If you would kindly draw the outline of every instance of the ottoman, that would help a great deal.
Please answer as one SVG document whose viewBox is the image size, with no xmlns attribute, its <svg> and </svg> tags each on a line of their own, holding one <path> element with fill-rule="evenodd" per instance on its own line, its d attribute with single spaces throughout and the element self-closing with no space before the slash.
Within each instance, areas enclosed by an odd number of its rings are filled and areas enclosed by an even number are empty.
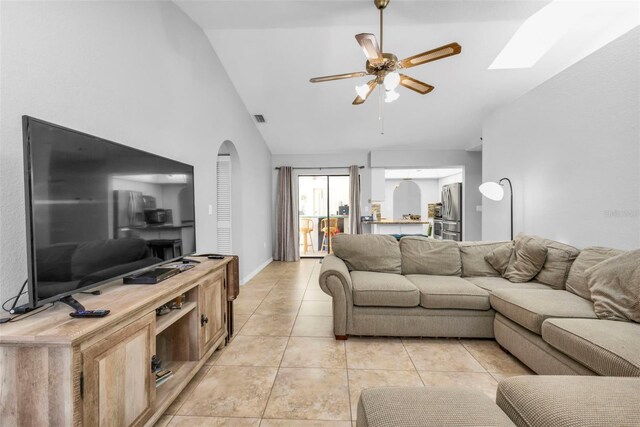
<svg viewBox="0 0 640 427">
<path fill-rule="evenodd" d="M 505 379 L 499 383 L 497 393 L 497 404 L 517 426 L 530 427 L 640 426 L 640 378 L 634 377 L 556 376 L 522 376 Z"/>
<path fill-rule="evenodd" d="M 358 404 L 356 427 L 401 427 L 446 426 L 479 426 L 488 427 L 515 426 L 510 420 L 490 398 L 478 391 L 455 387 L 436 387 L 430 388 L 419 387 L 415 388 L 377 388 L 367 389 L 362 392 Z"/>
</svg>

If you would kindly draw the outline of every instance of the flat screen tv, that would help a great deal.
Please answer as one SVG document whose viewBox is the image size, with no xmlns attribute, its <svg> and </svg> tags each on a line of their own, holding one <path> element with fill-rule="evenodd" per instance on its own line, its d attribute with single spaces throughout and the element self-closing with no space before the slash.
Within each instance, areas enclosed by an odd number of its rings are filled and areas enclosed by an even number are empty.
<svg viewBox="0 0 640 427">
<path fill-rule="evenodd" d="M 177 259 L 195 252 L 194 173 L 193 166 L 23 115 L 24 159 L 28 260 L 29 305 L 34 308 L 148 268 Z"/>
</svg>

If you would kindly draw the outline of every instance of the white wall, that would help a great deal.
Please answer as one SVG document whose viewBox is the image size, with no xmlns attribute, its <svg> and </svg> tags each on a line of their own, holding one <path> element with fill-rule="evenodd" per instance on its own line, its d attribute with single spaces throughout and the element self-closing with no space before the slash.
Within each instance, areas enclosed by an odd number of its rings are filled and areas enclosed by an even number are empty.
<svg viewBox="0 0 640 427">
<path fill-rule="evenodd" d="M 430 203 L 439 203 L 440 195 L 438 188 L 438 180 L 434 179 L 410 179 L 417 184 L 421 191 L 420 212 L 423 221 L 428 219 L 427 216 L 427 205 Z M 381 213 L 382 217 L 390 219 L 402 219 L 400 218 L 394 218 L 394 210 L 393 197 L 396 186 L 400 184 L 403 180 L 401 179 L 385 179 L 385 201 L 381 203 Z"/>
<path fill-rule="evenodd" d="M 195 165 L 196 211 L 198 250 L 215 251 L 215 215 L 208 215 L 208 205 L 216 202 L 215 170 L 218 148 L 226 140 L 231 140 L 238 151 L 242 165 L 244 206 L 253 206 L 257 215 L 244 216 L 240 225 L 243 229 L 245 240 L 239 251 L 242 277 L 271 258 L 271 171 L 270 152 L 202 30 L 171 2 L 131 1 L 103 2 L 1 2 L 1 97 L 0 216 L 0 274 L 2 301 L 14 294 L 27 276 L 23 184 L 21 117 L 25 114 Z"/>
<path fill-rule="evenodd" d="M 462 183 L 463 181 L 463 173 L 461 172 L 456 174 L 441 178 L 438 181 L 438 189 L 440 195 L 442 188 L 445 184 L 446 185 L 454 183 Z"/>
<path fill-rule="evenodd" d="M 370 152 L 370 166 L 373 168 L 377 167 L 394 169 L 401 168 L 440 168 L 459 167 L 463 169 L 463 203 L 464 207 L 463 212 L 463 239 L 469 241 L 480 240 L 481 230 L 482 213 L 475 209 L 481 204 L 481 196 L 477 188 L 481 184 L 482 172 L 482 153 L 462 150 L 382 150 Z"/>
<path fill-rule="evenodd" d="M 483 131 L 483 180 L 497 180 L 506 176 L 513 180 L 515 232 L 525 231 L 581 247 L 595 245 L 628 248 L 640 248 L 640 48 L 640 29 L 636 28 L 556 76 L 509 105 L 503 107 L 485 121 Z M 498 202 L 483 199 L 483 239 L 498 240 L 509 238 L 509 196 Z"/>
</svg>

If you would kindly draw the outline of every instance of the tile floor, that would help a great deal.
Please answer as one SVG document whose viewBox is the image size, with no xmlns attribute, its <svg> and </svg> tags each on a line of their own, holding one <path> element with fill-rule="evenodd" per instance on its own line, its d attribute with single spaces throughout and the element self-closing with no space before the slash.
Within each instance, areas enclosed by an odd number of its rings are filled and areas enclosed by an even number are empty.
<svg viewBox="0 0 640 427">
<path fill-rule="evenodd" d="M 156 426 L 184 426 L 343 427 L 355 425 L 357 402 L 362 389 L 381 386 L 447 386 L 452 385 L 475 388 L 494 398 L 498 381 L 509 376 L 532 374 L 530 370 L 502 350 L 491 340 L 368 338 L 350 337 L 348 341 L 336 341 L 333 336 L 331 298 L 319 289 L 318 278 L 321 265 L 318 260 L 306 259 L 296 263 L 273 262 L 243 287 L 235 306 L 236 335 L 228 346 L 216 352 L 159 421 Z"/>
</svg>

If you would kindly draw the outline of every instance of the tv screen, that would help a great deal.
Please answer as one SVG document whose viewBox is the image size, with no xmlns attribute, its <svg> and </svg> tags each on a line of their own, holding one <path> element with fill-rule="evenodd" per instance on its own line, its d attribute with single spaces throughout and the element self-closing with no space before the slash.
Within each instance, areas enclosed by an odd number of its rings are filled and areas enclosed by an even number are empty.
<svg viewBox="0 0 640 427">
<path fill-rule="evenodd" d="M 127 275 L 195 252 L 194 184 L 192 166 L 33 118 L 24 115 L 23 122 L 29 275 L 29 300 L 32 308 Z"/>
</svg>

